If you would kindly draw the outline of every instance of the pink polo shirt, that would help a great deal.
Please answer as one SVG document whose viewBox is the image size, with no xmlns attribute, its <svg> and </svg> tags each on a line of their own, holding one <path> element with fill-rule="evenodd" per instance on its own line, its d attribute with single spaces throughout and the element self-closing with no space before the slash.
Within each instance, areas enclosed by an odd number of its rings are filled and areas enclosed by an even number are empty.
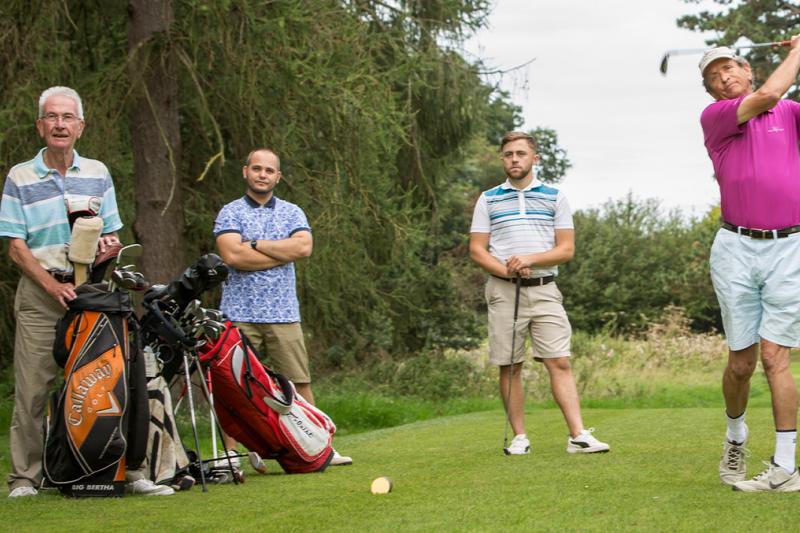
<svg viewBox="0 0 800 533">
<path fill-rule="evenodd" d="M 800 103 L 783 99 L 772 109 L 737 126 L 737 109 L 744 96 L 735 99 L 717 101 L 708 106 L 701 115 L 701 123 L 704 133 L 705 145 L 712 161 L 721 194 L 721 208 L 723 220 L 739 226 L 762 229 L 777 229 L 800 224 L 800 152 L 798 148 L 798 140 L 800 129 Z"/>
</svg>

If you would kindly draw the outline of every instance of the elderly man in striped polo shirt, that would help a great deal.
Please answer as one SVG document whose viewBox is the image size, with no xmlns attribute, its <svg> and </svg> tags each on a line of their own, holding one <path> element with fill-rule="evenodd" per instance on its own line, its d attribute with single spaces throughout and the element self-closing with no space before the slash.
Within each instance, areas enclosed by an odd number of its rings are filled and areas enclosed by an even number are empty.
<svg viewBox="0 0 800 533">
<path fill-rule="evenodd" d="M 46 144 L 32 160 L 13 166 L 5 180 L 0 208 L 0 237 L 9 239 L 9 255 L 21 271 L 14 307 L 16 323 L 14 357 L 15 403 L 10 431 L 11 471 L 7 479 L 11 497 L 35 496 L 42 479 L 42 425 L 49 389 L 59 371 L 52 355 L 56 321 L 63 315 L 69 301 L 76 296 L 67 247 L 72 233 L 68 220 L 69 206 L 99 208 L 98 215 L 105 221 L 99 250 L 117 242 L 116 233 L 122 226 L 117 207 L 112 179 L 104 163 L 79 156 L 73 147 L 84 131 L 83 109 L 79 95 L 68 87 L 52 87 L 43 92 L 39 100 L 39 112 L 35 127 Z"/>
<path fill-rule="evenodd" d="M 592 453 L 609 451 L 609 445 L 598 440 L 583 426 L 578 393 L 569 361 L 571 329 L 555 279 L 558 265 L 568 261 L 574 256 L 574 232 L 571 211 L 563 193 L 538 181 L 532 173 L 538 159 L 536 140 L 524 132 L 509 132 L 502 138 L 501 153 L 507 180 L 502 184 L 482 193 L 475 207 L 470 236 L 470 257 L 489 274 L 485 292 L 488 306 L 490 362 L 500 366 L 500 390 L 508 418 L 515 436 L 504 452 L 508 455 L 528 454 L 531 448 L 524 426 L 524 396 L 521 373 L 525 347 L 525 336 L 530 335 L 535 360 L 543 362 L 549 373 L 553 395 L 565 418 L 569 432 L 566 449 L 567 453 Z"/>
</svg>

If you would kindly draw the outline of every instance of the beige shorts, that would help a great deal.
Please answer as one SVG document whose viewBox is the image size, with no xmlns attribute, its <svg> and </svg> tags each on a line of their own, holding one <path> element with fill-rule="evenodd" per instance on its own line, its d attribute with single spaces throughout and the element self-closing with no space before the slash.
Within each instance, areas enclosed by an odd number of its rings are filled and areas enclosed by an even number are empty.
<svg viewBox="0 0 800 533">
<path fill-rule="evenodd" d="M 250 323 L 236 322 L 235 324 L 249 339 L 270 368 L 298 384 L 306 384 L 311 382 L 308 357 L 304 343 L 302 328 L 299 322 L 283 324 Z"/>
<path fill-rule="evenodd" d="M 570 356 L 571 326 L 562 303 L 563 299 L 555 281 L 542 286 L 521 287 L 517 321 L 515 334 L 513 363 L 524 362 L 526 338 L 530 337 L 533 357 L 537 360 Z M 512 345 L 512 327 L 514 323 L 515 284 L 489 276 L 485 289 L 485 294 L 488 307 L 489 337 L 489 360 L 491 364 L 504 365 L 510 364 Z"/>
</svg>

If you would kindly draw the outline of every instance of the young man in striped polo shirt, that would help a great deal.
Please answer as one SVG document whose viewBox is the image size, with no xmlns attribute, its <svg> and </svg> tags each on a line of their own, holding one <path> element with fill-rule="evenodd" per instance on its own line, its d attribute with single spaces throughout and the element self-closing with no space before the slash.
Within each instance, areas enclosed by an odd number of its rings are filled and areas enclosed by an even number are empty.
<svg viewBox="0 0 800 533">
<path fill-rule="evenodd" d="M 490 362 L 500 366 L 500 390 L 510 424 L 515 434 L 510 446 L 504 450 L 507 455 L 527 454 L 531 450 L 524 424 L 524 396 L 521 373 L 524 356 L 526 336 L 530 335 L 534 360 L 543 362 L 549 373 L 553 395 L 565 418 L 569 432 L 566 451 L 570 453 L 592 453 L 609 451 L 609 445 L 598 440 L 583 426 L 578 393 L 569 360 L 570 352 L 571 327 L 562 303 L 562 296 L 556 285 L 557 266 L 570 260 L 574 254 L 574 232 L 571 211 L 563 193 L 538 181 L 533 174 L 533 167 L 539 159 L 535 139 L 526 133 L 511 132 L 502 137 L 501 156 L 507 179 L 504 183 L 482 193 L 475 207 L 470 236 L 470 257 L 489 274 L 485 292 L 488 306 Z M 516 330 L 514 324 L 517 277 L 520 285 Z"/>
</svg>

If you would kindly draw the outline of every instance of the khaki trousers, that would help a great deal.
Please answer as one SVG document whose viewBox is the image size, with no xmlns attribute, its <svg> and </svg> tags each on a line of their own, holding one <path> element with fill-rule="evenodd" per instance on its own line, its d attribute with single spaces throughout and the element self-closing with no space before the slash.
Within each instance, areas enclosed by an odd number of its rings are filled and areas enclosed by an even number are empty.
<svg viewBox="0 0 800 533">
<path fill-rule="evenodd" d="M 14 314 L 16 322 L 14 357 L 15 401 L 10 430 L 11 470 L 7 479 L 9 491 L 21 486 L 39 487 L 42 478 L 43 420 L 50 390 L 61 370 L 54 361 L 52 353 L 56 321 L 66 312 L 59 304 L 29 278 L 23 275 L 18 284 L 14 305 Z"/>
</svg>

